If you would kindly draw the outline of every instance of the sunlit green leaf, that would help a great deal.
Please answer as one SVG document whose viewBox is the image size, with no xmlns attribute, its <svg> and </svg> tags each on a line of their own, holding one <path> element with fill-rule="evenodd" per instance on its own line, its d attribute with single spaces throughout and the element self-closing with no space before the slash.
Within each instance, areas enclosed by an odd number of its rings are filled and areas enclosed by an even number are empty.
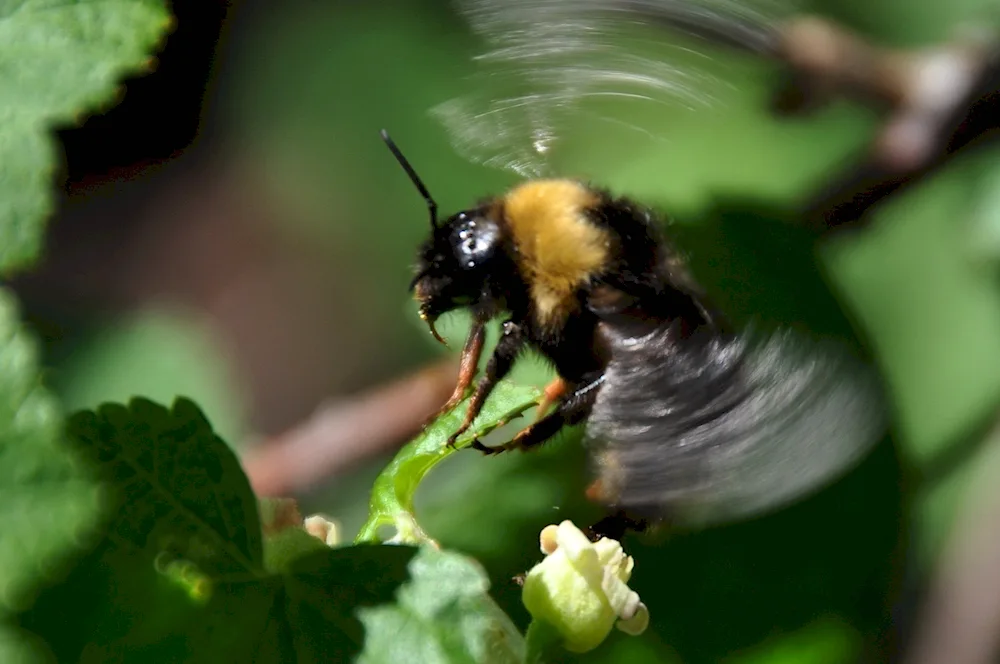
<svg viewBox="0 0 1000 664">
<path fill-rule="evenodd" d="M 411 580 L 399 589 L 396 604 L 360 609 L 358 613 L 367 630 L 365 648 L 357 661 L 364 664 L 372 664 L 417 661 L 430 664 L 522 662 L 524 657 L 524 640 L 511 621 L 489 597 L 489 578 L 475 561 L 457 554 L 423 547 L 410 563 Z"/>
<path fill-rule="evenodd" d="M 375 482 L 371 493 L 369 517 L 356 538 L 359 542 L 379 540 L 379 527 L 394 526 L 401 541 L 418 542 L 426 540 L 427 536 L 417 522 L 413 507 L 413 498 L 418 486 L 428 472 L 455 451 L 469 446 L 474 438 L 481 438 L 537 403 L 541 395 L 537 388 L 520 386 L 504 381 L 498 385 L 467 433 L 458 440 L 453 449 L 446 445 L 447 439 L 460 425 L 465 415 L 468 399 L 440 417 L 400 451 Z"/>
<path fill-rule="evenodd" d="M 88 113 L 114 101 L 115 87 L 124 74 L 151 69 L 150 51 L 169 27 L 169 15 L 162 0 L 137 0 L 58 2 L 47 0 L 3 0 L 0 4 L 0 114 L 3 118 L 0 142 L 0 272 L 9 273 L 30 263 L 39 252 L 44 219 L 53 211 L 52 180 L 58 161 L 54 138 L 49 135 L 53 125 L 78 121 Z"/>
<path fill-rule="evenodd" d="M 68 557 L 87 543 L 97 522 L 100 502 L 98 488 L 84 469 L 63 437 L 62 413 L 54 400 L 40 383 L 37 342 L 21 329 L 16 305 L 10 293 L 0 289 L 0 498 L 0 619 L 28 605 L 42 586 L 57 581 L 63 574 Z M 21 662 L 44 661 L 34 640 L 25 633 L 0 625 L 0 661 Z"/>
</svg>

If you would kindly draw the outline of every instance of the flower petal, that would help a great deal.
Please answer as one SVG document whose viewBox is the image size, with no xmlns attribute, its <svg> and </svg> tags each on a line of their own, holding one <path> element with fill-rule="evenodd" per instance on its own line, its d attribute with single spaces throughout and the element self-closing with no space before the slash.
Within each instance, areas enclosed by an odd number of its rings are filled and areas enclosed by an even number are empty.
<svg viewBox="0 0 1000 664">
<path fill-rule="evenodd" d="M 647 607 L 639 601 L 635 611 L 631 618 L 618 620 L 616 624 L 617 629 L 627 634 L 634 636 L 640 635 L 647 629 L 649 622 L 649 613 Z"/>
</svg>

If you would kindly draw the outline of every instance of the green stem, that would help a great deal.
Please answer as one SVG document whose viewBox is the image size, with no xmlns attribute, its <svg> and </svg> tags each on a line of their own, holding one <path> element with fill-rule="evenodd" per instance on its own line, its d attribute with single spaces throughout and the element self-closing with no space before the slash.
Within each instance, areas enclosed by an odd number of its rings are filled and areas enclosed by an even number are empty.
<svg viewBox="0 0 1000 664">
<path fill-rule="evenodd" d="M 466 401 L 441 417 L 412 441 L 403 447 L 377 478 L 372 489 L 369 507 L 369 515 L 355 539 L 355 543 L 374 543 L 382 541 L 377 532 L 383 525 L 394 525 L 401 536 L 401 541 L 418 544 L 430 541 L 416 520 L 413 510 L 413 498 L 419 484 L 434 467 L 457 450 L 468 447 L 473 439 L 483 437 L 502 424 L 511 420 L 538 403 L 540 392 L 537 388 L 529 386 L 516 386 L 505 381 L 500 383 L 471 429 L 453 448 L 446 445 L 447 437 L 459 427 L 464 416 Z"/>
<path fill-rule="evenodd" d="M 525 664 L 544 664 L 550 654 L 561 649 L 563 641 L 562 636 L 555 627 L 546 622 L 535 619 L 529 624 L 526 634 L 526 655 Z"/>
</svg>

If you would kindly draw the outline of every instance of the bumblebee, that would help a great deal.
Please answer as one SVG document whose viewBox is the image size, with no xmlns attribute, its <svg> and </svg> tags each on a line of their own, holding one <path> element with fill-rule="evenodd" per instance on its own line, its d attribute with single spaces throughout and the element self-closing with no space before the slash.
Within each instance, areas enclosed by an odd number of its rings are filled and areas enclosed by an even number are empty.
<svg viewBox="0 0 1000 664">
<path fill-rule="evenodd" d="M 737 330 L 710 304 L 652 209 L 573 179 L 533 179 L 440 221 L 433 197 L 385 130 L 381 136 L 423 197 L 430 211 L 431 234 L 420 249 L 411 288 L 419 305 L 419 314 L 439 341 L 434 322 L 444 313 L 460 308 L 471 310 L 473 321 L 462 352 L 458 383 L 442 412 L 455 408 L 473 384 L 489 321 L 502 317 L 502 333 L 471 396 L 463 423 L 447 440 L 450 446 L 469 428 L 497 383 L 506 376 L 521 353 L 530 348 L 550 360 L 558 377 L 546 388 L 536 420 L 503 445 L 489 448 L 476 439 L 471 446 L 485 454 L 539 447 L 566 426 L 583 423 L 598 477 L 590 497 L 642 519 L 707 522 L 728 520 L 772 509 L 818 487 L 853 465 L 880 439 L 884 428 L 881 390 L 871 371 L 843 349 L 784 330 L 769 335 Z"/>
</svg>

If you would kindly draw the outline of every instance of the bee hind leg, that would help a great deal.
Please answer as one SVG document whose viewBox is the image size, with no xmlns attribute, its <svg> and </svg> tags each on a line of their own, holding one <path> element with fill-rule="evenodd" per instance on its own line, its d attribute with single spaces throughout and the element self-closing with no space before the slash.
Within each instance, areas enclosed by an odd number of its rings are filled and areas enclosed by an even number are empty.
<svg viewBox="0 0 1000 664">
<path fill-rule="evenodd" d="M 555 411 L 523 429 L 510 441 L 502 445 L 490 448 L 480 444 L 472 446 L 485 454 L 495 454 L 516 449 L 525 451 L 545 443 L 565 426 L 577 424 L 586 418 L 590 412 L 597 394 L 597 389 L 603 381 L 603 376 L 578 384 L 559 404 Z"/>
<path fill-rule="evenodd" d="M 570 388 L 570 384 L 560 377 L 556 376 L 544 389 L 543 397 L 539 402 L 536 412 L 536 420 L 540 420 L 546 413 L 550 407 L 564 397 Z"/>
</svg>

